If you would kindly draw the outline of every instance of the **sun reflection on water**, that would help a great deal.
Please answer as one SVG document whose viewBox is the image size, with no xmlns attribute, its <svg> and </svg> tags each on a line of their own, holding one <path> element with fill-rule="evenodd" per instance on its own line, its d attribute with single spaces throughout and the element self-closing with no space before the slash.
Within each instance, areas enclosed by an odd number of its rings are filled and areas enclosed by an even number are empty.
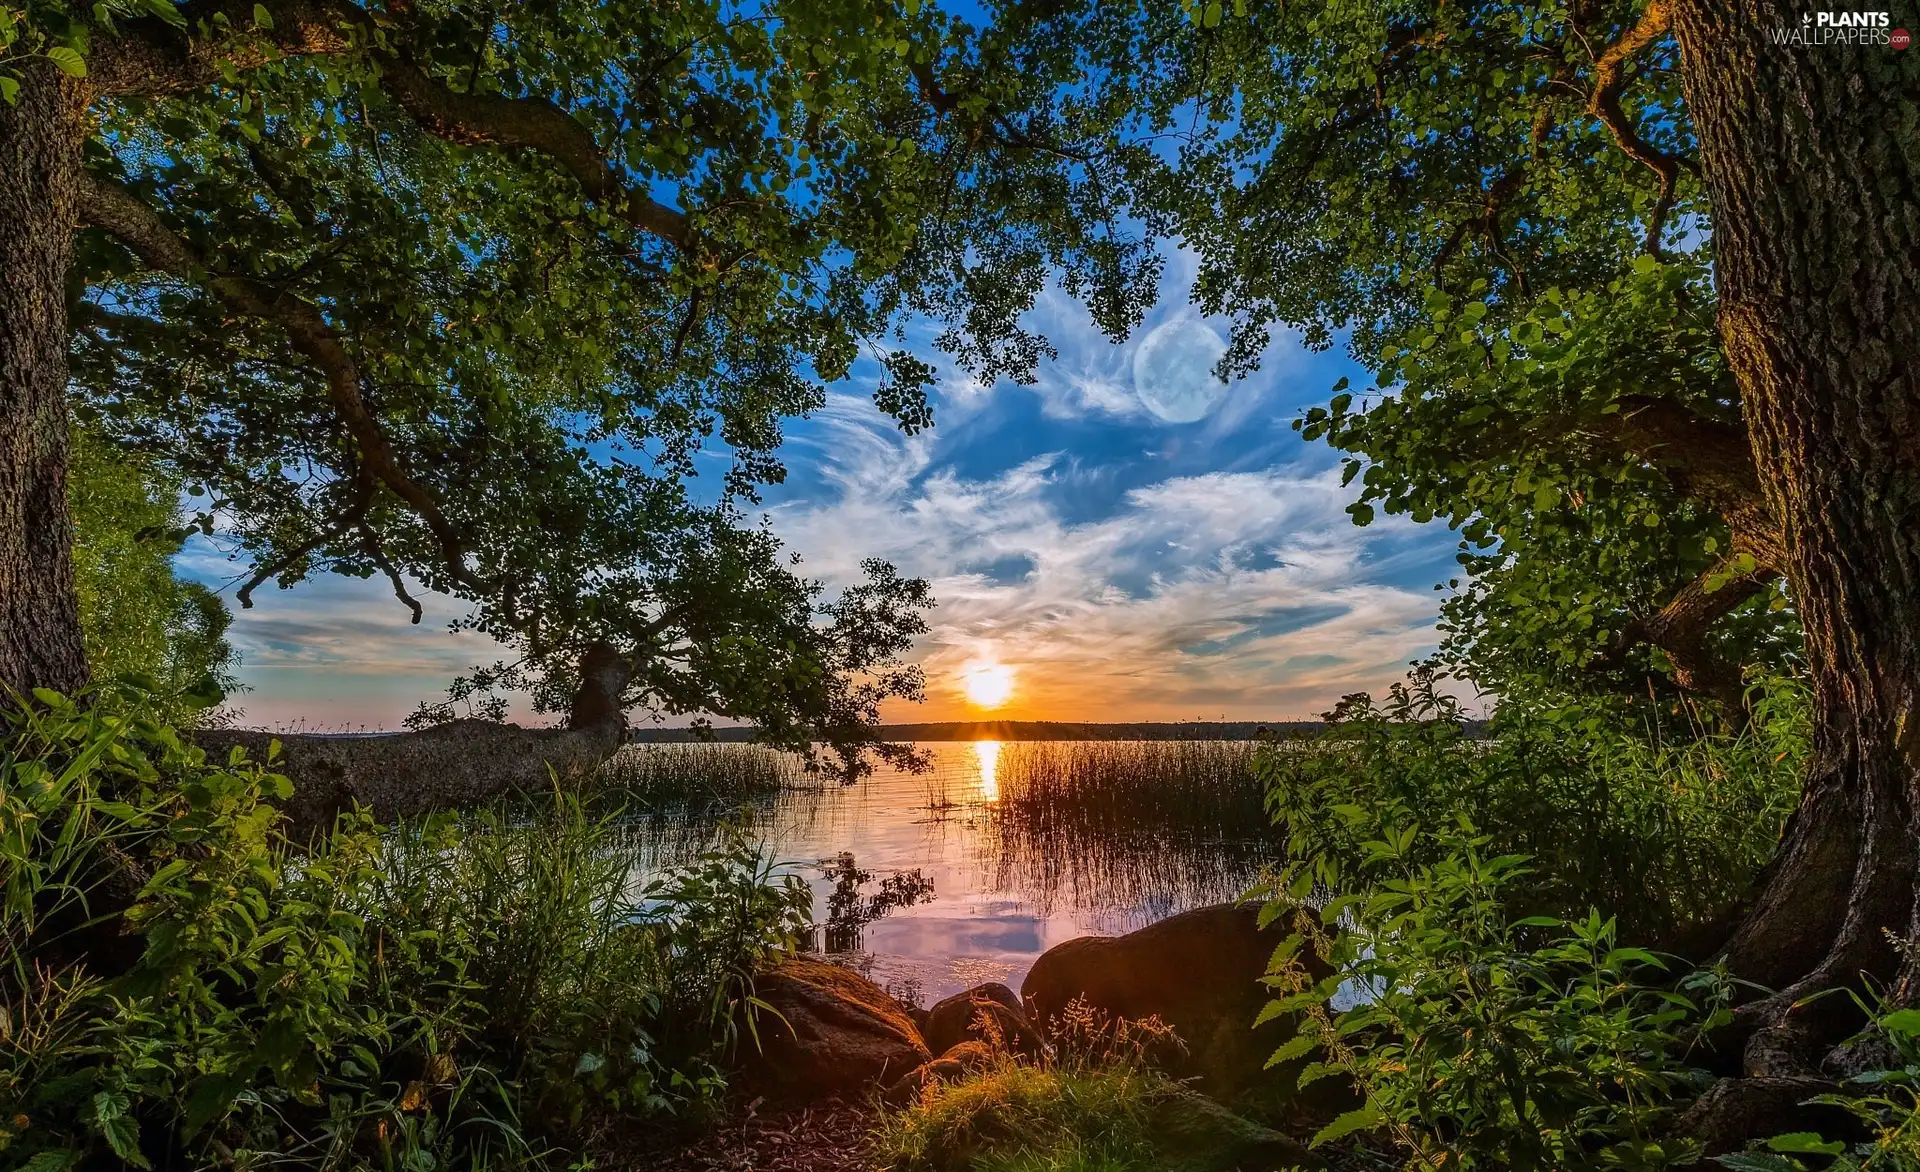
<svg viewBox="0 0 1920 1172">
<path fill-rule="evenodd" d="M 997 765 L 1002 743 L 995 740 L 975 741 L 973 746 L 980 774 L 980 786 L 982 799 L 987 802 L 997 801 L 999 797 L 997 778 Z"/>
</svg>

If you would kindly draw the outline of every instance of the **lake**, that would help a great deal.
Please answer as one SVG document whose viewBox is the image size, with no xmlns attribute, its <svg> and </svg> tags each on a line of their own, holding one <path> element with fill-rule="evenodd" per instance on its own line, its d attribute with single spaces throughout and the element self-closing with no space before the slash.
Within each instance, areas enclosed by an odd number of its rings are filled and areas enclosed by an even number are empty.
<svg viewBox="0 0 1920 1172">
<path fill-rule="evenodd" d="M 1036 957 L 1056 944 L 1081 935 L 1123 933 L 1181 911 L 1236 897 L 1279 853 L 1246 765 L 1253 746 L 1245 742 L 976 742 L 923 743 L 933 767 L 917 775 L 882 766 L 873 777 L 851 787 L 781 789 L 744 804 L 664 802 L 636 821 L 649 867 L 687 857 L 713 840 L 724 820 L 747 826 L 773 855 L 812 886 L 818 925 L 812 947 L 860 970 L 896 995 L 923 1005 L 986 980 L 1018 986 Z M 740 746 L 701 746 L 697 751 L 740 752 Z M 660 752 L 655 746 L 630 746 L 624 754 Z"/>
</svg>

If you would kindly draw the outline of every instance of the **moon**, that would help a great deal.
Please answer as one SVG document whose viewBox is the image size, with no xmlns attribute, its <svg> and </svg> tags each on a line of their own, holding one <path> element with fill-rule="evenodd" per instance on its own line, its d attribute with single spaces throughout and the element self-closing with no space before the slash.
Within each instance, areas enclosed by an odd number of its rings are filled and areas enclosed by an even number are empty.
<svg viewBox="0 0 1920 1172">
<path fill-rule="evenodd" d="M 1175 319 L 1152 329 L 1140 343 L 1133 357 L 1134 390 L 1142 403 L 1158 418 L 1169 423 L 1193 423 L 1211 414 L 1225 398 L 1228 384 L 1214 375 L 1213 369 L 1227 349 L 1225 342 L 1209 325 L 1194 319 Z"/>
</svg>

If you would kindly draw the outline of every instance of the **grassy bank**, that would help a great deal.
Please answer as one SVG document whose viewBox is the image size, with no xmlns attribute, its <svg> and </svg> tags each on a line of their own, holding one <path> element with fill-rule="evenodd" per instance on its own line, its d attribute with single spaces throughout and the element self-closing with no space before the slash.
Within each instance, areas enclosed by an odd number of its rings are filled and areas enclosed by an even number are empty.
<svg viewBox="0 0 1920 1172">
<path fill-rule="evenodd" d="M 1175 1044 L 1172 1033 L 1159 1019 L 1115 1020 L 1077 1003 L 1048 1026 L 1049 1050 L 1042 1056 L 1021 1056 L 998 1050 L 968 1077 L 950 1084 L 928 1084 L 914 1103 L 883 1118 L 874 1142 L 874 1158 L 889 1172 L 1225 1172 L 1242 1167 L 1271 1167 L 1294 1150 L 1282 1137 L 1231 1113 L 1157 1070 L 1150 1056 Z"/>
<path fill-rule="evenodd" d="M 350 818 L 313 851 L 296 853 L 278 838 L 272 802 L 287 786 L 262 763 L 208 761 L 169 729 L 104 699 L 86 711 L 53 698 L 43 711 L 13 714 L 0 769 L 0 943 L 0 1164 L 56 1172 L 85 1160 L 119 1160 L 140 1167 L 557 1167 L 575 1163 L 623 1135 L 670 1117 L 698 1117 L 719 1101 L 757 968 L 799 939 L 810 903 L 801 884 L 775 880 L 765 859 L 738 839 L 635 891 L 635 857 L 615 817 L 563 796 L 380 828 Z"/>
</svg>

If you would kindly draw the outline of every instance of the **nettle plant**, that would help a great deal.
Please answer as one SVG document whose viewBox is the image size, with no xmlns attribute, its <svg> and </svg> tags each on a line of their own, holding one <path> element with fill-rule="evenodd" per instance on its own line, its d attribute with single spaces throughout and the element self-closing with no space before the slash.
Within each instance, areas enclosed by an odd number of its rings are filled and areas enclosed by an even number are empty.
<svg viewBox="0 0 1920 1172">
<path fill-rule="evenodd" d="M 1268 982 L 1277 992 L 1260 1019 L 1296 1014 L 1299 1032 L 1270 1059 L 1273 1065 L 1311 1058 L 1298 1072 L 1301 1087 L 1329 1076 L 1348 1079 L 1365 1101 L 1319 1132 L 1315 1147 L 1362 1134 L 1401 1149 L 1417 1166 L 1464 1168 L 1660 1168 L 1689 1165 L 1699 1145 L 1665 1136 L 1676 1105 L 1692 1098 L 1706 1078 L 1686 1063 L 1702 1033 L 1728 1020 L 1729 985 L 1718 971 L 1693 972 L 1674 983 L 1659 955 L 1618 943 L 1614 921 L 1593 911 L 1578 919 L 1510 914 L 1511 889 L 1530 873 L 1523 856 L 1489 854 L 1490 839 L 1465 819 L 1437 829 L 1424 828 L 1403 805 L 1382 807 L 1340 806 L 1332 812 L 1357 850 L 1350 863 L 1313 849 L 1292 859 L 1266 891 L 1263 925 L 1281 921 L 1290 932 L 1274 954 Z M 1330 964 L 1330 975 L 1316 979 L 1302 959 L 1309 948 Z"/>
</svg>

